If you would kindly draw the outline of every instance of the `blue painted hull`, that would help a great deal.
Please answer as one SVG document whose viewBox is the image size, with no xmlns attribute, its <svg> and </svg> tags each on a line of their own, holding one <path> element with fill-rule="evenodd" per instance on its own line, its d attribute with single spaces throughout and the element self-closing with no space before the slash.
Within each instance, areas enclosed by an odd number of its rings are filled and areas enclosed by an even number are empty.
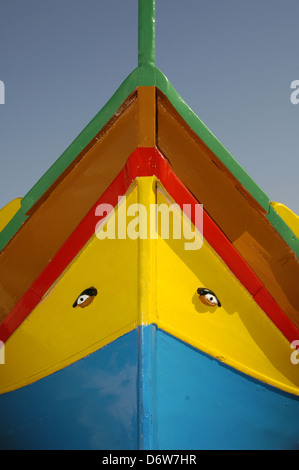
<svg viewBox="0 0 299 470">
<path fill-rule="evenodd" d="M 0 449 L 34 449 L 38 450 L 57 449 L 91 449 L 137 449 L 137 441 L 137 332 L 135 331 L 118 339 L 106 347 L 66 368 L 35 383 L 18 390 L 0 396 Z"/>
<path fill-rule="evenodd" d="M 157 425 L 157 447 L 167 449 L 183 448 L 188 449 L 299 449 L 299 399 L 248 377 L 162 332 L 157 333 L 157 357 L 159 358 L 157 370 L 157 414 L 159 418 Z"/>
<path fill-rule="evenodd" d="M 158 449 L 162 450 L 207 449 L 299 449 L 299 399 L 241 374 L 160 330 L 151 325 L 127 334 L 93 354 L 62 370 L 29 386 L 0 396 L 0 449 L 98 449 L 109 450 Z"/>
</svg>

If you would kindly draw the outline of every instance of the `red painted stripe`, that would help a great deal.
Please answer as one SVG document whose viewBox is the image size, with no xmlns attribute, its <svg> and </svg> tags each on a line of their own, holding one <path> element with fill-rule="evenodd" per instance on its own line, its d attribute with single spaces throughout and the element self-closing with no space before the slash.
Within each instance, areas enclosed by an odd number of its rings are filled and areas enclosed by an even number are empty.
<svg viewBox="0 0 299 470">
<path fill-rule="evenodd" d="M 100 204 L 109 204 L 114 207 L 118 204 L 118 196 L 124 195 L 127 191 L 130 185 L 125 171 L 122 171 L 91 209 L 57 253 L 53 259 L 33 284 L 31 288 L 41 297 L 43 296 L 56 280 L 63 272 L 82 249 L 90 239 L 95 232 L 96 225 L 101 219 L 95 215 L 96 207 Z"/>
<path fill-rule="evenodd" d="M 34 282 L 29 289 L 6 317 L 0 325 L 0 339 L 5 342 L 39 303 L 42 298 L 86 244 L 90 239 L 94 233 L 96 224 L 101 220 L 95 216 L 95 209 L 100 204 L 111 204 L 114 208 L 118 203 L 118 196 L 125 195 L 131 183 L 128 177 L 127 168 L 125 167 L 87 214 L 68 239 L 59 250 L 55 256 Z"/>
<path fill-rule="evenodd" d="M 257 277 L 248 265 L 229 241 L 225 235 L 205 211 L 203 211 L 203 231 L 204 237 L 226 264 L 229 268 L 240 281 L 244 285 L 251 295 L 255 295 L 263 286 L 262 282 Z M 160 180 L 167 191 L 181 208 L 183 210 L 184 204 L 189 204 L 194 207 L 198 202 L 184 186 L 172 171 L 169 170 L 167 178 L 164 182 Z M 191 211 L 191 219 L 193 224 L 196 225 L 195 215 L 195 211 Z"/>
<path fill-rule="evenodd" d="M 100 221 L 95 215 L 95 209 L 100 204 L 110 204 L 114 207 L 118 204 L 118 196 L 124 196 L 132 183 L 137 177 L 146 176 L 156 176 L 161 182 L 167 192 L 183 210 L 184 204 L 190 204 L 193 208 L 198 202 L 176 176 L 163 156 L 157 149 L 149 148 L 138 148 L 129 158 L 124 168 L 105 192 L 91 209 L 49 264 L 18 303 L 0 325 L 0 339 L 5 342 L 37 305 L 45 294 L 64 271 L 79 252 L 91 238 L 94 233 L 96 224 Z M 248 291 L 254 299 L 290 342 L 299 339 L 299 331 L 293 324 L 266 290 L 261 282 L 215 223 L 204 210 L 203 213 L 203 227 L 204 237 Z M 196 226 L 195 214 L 192 210 L 191 219 Z"/>
<path fill-rule="evenodd" d="M 290 320 L 287 316 L 281 309 L 278 305 L 273 298 L 263 286 L 257 293 L 253 298 L 260 307 L 268 316 L 284 335 L 291 343 L 296 340 L 299 340 L 299 332 L 297 328 Z"/>
<path fill-rule="evenodd" d="M 36 306 L 37 306 L 41 299 L 39 295 L 38 295 L 30 288 L 25 294 L 11 311 L 8 316 L 4 319 L 0 326 L 0 337 L 3 342 L 6 342 L 7 340 L 20 325 L 27 317 Z"/>
</svg>

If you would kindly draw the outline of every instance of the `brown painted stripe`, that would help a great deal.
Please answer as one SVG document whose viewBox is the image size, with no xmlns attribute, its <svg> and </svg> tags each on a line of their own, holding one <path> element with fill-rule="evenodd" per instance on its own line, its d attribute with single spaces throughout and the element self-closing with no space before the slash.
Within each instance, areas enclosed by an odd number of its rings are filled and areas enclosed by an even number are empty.
<svg viewBox="0 0 299 470">
<path fill-rule="evenodd" d="M 95 202 L 122 169 L 129 155 L 149 136 L 153 140 L 153 114 L 157 119 L 157 144 L 180 179 L 194 196 L 202 203 L 209 214 L 222 230 L 283 310 L 298 327 L 299 296 L 297 282 L 299 271 L 298 261 L 294 253 L 282 239 L 265 217 L 265 211 L 181 118 L 163 94 L 158 91 L 157 108 L 153 102 L 154 89 L 147 86 L 148 90 L 140 89 L 134 93 L 90 144 L 84 149 L 76 160 L 52 186 L 43 198 L 39 200 L 30 212 L 30 217 L 0 256 L 0 294 L 1 298 L 0 313 L 0 320 L 9 312 L 52 258 Z M 141 131 L 143 119 L 148 113 L 151 118 Z"/>
<path fill-rule="evenodd" d="M 36 278 L 44 269 L 93 205 L 108 187 L 125 164 L 129 156 L 137 147 L 137 98 L 135 93 L 126 104 L 82 152 L 73 164 L 68 168 L 30 212 L 30 217 L 0 255 L 0 322 L 25 293 Z"/>
</svg>

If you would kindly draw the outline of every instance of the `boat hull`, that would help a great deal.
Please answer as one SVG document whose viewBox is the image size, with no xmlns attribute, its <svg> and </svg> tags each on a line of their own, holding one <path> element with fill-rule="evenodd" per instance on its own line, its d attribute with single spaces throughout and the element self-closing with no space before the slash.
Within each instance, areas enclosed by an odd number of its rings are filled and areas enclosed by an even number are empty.
<svg viewBox="0 0 299 470">
<path fill-rule="evenodd" d="M 196 349 L 153 325 L 140 327 L 124 335 L 101 349 L 71 365 L 32 384 L 0 396 L 0 415 L 1 419 L 0 444 L 1 449 L 51 449 L 150 450 L 253 449 L 299 449 L 299 400 L 296 396 L 286 393 L 243 374 Z"/>
</svg>

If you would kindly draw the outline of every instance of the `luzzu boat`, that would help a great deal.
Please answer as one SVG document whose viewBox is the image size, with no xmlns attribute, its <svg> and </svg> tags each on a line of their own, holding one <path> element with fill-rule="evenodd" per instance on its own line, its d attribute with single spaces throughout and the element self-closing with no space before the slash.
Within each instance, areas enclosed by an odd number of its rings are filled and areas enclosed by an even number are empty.
<svg viewBox="0 0 299 470">
<path fill-rule="evenodd" d="M 0 212 L 0 299 L 0 339 L 3 343 L 0 370 L 0 448 L 5 449 L 278 449 L 299 449 L 299 368 L 295 348 L 299 338 L 298 251 L 299 218 L 283 205 L 270 202 L 268 198 L 184 102 L 155 64 L 155 0 L 139 0 L 139 64 L 107 104 L 59 159 L 24 198 L 13 201 Z M 192 230 L 177 237 L 173 229 L 187 225 Z M 168 236 L 162 231 L 168 213 L 169 219 Z"/>
</svg>

